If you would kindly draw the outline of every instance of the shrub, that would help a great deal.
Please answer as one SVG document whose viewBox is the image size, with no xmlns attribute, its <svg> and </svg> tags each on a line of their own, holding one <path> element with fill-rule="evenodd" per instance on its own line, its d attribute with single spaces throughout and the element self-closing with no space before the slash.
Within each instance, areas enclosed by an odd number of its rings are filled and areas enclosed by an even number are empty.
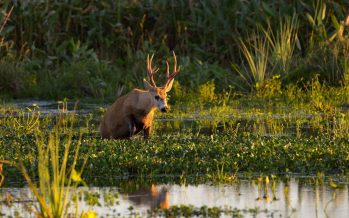
<svg viewBox="0 0 349 218">
<path fill-rule="evenodd" d="M 25 91 L 25 73 L 22 67 L 18 67 L 13 61 L 8 61 L 4 59 L 0 60 L 0 94 L 3 95 L 9 95 L 15 97 L 20 97 L 23 93 L 21 92 Z"/>
</svg>

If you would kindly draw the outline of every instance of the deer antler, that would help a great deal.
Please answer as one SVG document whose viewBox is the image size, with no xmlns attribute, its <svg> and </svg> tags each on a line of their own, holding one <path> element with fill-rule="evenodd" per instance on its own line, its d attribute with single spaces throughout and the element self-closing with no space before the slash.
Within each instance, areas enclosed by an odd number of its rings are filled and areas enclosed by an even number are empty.
<svg viewBox="0 0 349 218">
<path fill-rule="evenodd" d="M 176 56 L 174 51 L 173 50 L 174 66 L 173 71 L 171 75 L 169 75 L 169 65 L 168 61 L 166 61 L 167 69 L 166 73 L 167 77 L 166 84 L 165 82 L 165 87 L 169 85 L 169 84 L 179 72 L 180 70 L 180 66 L 179 66 L 177 71 L 177 61 Z"/>
<path fill-rule="evenodd" d="M 156 87 L 156 84 L 154 80 L 154 73 L 156 73 L 159 69 L 155 67 L 153 69 L 152 66 L 152 62 L 154 55 L 154 53 L 149 59 L 149 55 L 148 53 L 147 60 L 147 70 L 150 82 L 152 86 Z"/>
</svg>

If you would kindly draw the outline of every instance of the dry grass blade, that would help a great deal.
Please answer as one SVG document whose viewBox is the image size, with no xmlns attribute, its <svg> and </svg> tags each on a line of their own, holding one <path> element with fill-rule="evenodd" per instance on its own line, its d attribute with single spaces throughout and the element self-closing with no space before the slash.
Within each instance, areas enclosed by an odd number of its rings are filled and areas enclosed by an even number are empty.
<svg viewBox="0 0 349 218">
<path fill-rule="evenodd" d="M 12 6 L 10 10 L 5 15 L 5 17 L 2 24 L 0 28 L 0 34 L 8 21 L 12 13 L 14 6 Z"/>
</svg>

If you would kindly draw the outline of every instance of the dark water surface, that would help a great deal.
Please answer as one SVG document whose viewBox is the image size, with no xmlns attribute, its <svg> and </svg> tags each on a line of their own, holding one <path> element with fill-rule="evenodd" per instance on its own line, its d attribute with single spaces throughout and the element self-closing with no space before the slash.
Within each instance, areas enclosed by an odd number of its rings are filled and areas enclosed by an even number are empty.
<svg viewBox="0 0 349 218">
<path fill-rule="evenodd" d="M 288 136 L 315 135 L 340 131 L 349 131 L 346 124 L 347 120 L 342 120 L 336 117 L 331 114 L 315 113 L 310 114 L 301 110 L 297 111 L 293 111 L 289 108 L 284 108 L 280 111 L 276 112 L 271 112 L 265 111 L 261 113 L 246 112 L 245 108 L 231 108 L 221 113 L 211 112 L 202 114 L 198 111 L 194 111 L 186 114 L 177 115 L 165 114 L 165 116 L 159 116 L 160 112 L 155 116 L 154 129 L 158 134 L 177 133 L 188 133 L 188 131 L 194 132 L 198 134 L 210 134 L 223 131 L 236 132 L 249 132 L 253 134 L 268 136 Z M 30 100 L 13 102 L 18 108 L 39 111 L 43 116 L 60 114 L 64 105 L 64 113 L 69 113 L 74 112 L 81 118 L 90 114 L 94 114 L 90 122 L 98 128 L 103 112 L 101 111 L 109 106 L 102 104 L 85 103 L 67 102 L 67 103 L 51 101 Z"/>
</svg>

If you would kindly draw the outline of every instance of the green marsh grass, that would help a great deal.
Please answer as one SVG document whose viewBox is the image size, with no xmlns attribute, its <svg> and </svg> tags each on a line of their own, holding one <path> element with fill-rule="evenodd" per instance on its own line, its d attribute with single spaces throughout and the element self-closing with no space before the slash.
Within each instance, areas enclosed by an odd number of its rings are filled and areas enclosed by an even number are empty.
<svg viewBox="0 0 349 218">
<path fill-rule="evenodd" d="M 19 170 L 28 186 L 38 202 L 38 207 L 34 211 L 35 216 L 40 217 L 67 217 L 68 213 L 78 215 L 77 210 L 71 209 L 78 205 L 72 205 L 71 198 L 74 196 L 77 185 L 85 184 L 81 178 L 82 172 L 88 158 L 81 158 L 80 148 L 84 131 L 81 127 L 81 131 L 74 129 L 75 117 L 74 113 L 66 114 L 66 105 L 63 101 L 61 110 L 56 118 L 54 127 L 50 130 L 45 129 L 40 124 L 40 117 L 34 112 L 29 115 L 20 116 L 17 118 L 12 118 L 16 128 L 13 132 L 24 132 L 24 135 L 33 135 L 31 145 L 36 145 L 36 151 L 26 155 L 35 155 L 31 158 L 36 166 L 33 174 L 37 176 L 38 180 L 36 183 L 36 177 L 32 177 L 32 172 L 27 170 L 28 163 L 26 157 L 23 157 L 24 153 L 14 158 L 18 159 L 4 162 L 12 166 L 14 166 Z M 81 162 L 79 171 L 77 169 L 77 162 Z M 77 136 L 74 140 L 73 138 L 77 133 Z M 21 137 L 19 133 L 16 137 Z M 23 144 L 19 146 L 28 146 Z M 4 156 L 10 158 L 7 154 Z"/>
<path fill-rule="evenodd" d="M 313 14 L 306 13 L 306 17 L 311 25 L 312 29 L 310 33 L 309 44 L 310 48 L 318 45 L 318 43 L 324 43 L 327 41 L 328 37 L 328 32 L 326 28 L 325 21 L 326 16 L 328 12 L 328 10 L 326 2 L 325 2 L 321 0 L 317 1 L 312 1 L 312 10 Z"/>
<path fill-rule="evenodd" d="M 295 47 L 297 43 L 299 49 L 301 49 L 300 46 L 299 41 L 297 41 L 298 18 L 294 15 L 293 17 L 287 17 L 283 19 L 280 19 L 279 24 L 280 26 L 274 34 L 269 23 L 267 30 L 262 28 L 264 35 L 268 41 L 269 46 L 270 50 L 270 61 L 274 67 L 273 71 L 277 74 L 284 76 L 282 77 L 287 76 L 290 72 L 292 66 L 293 56 Z"/>
<path fill-rule="evenodd" d="M 269 56 L 268 57 L 269 50 L 269 46 L 266 39 L 261 38 L 258 33 L 250 35 L 250 41 L 245 42 L 241 39 L 239 40 L 239 44 L 242 51 L 243 56 L 247 63 L 246 65 L 242 65 L 240 68 L 235 65 L 232 65 L 246 83 L 250 90 L 254 90 L 260 86 L 264 85 L 265 80 L 267 80 L 269 76 L 268 68 Z"/>
</svg>

